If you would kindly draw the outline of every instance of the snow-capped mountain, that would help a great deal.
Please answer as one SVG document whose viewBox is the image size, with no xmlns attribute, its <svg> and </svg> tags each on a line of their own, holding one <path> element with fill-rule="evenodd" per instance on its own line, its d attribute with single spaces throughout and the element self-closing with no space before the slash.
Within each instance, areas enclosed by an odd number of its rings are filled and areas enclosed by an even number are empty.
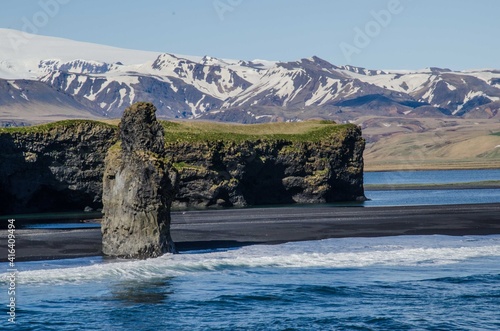
<svg viewBox="0 0 500 331">
<path fill-rule="evenodd" d="M 129 50 L 50 37 L 25 34 L 14 30 L 0 29 L 0 113 L 13 106 L 24 109 L 29 117 L 29 107 L 40 107 L 41 104 L 68 108 L 82 113 L 82 116 L 119 117 L 125 108 L 135 101 L 152 101 L 158 108 L 158 116 L 168 118 L 204 118 L 245 122 L 269 121 L 277 117 L 288 120 L 312 117 L 320 117 L 347 120 L 365 114 L 414 117 L 431 116 L 499 117 L 500 99 L 500 71 L 486 70 L 456 72 L 446 69 L 431 68 L 419 71 L 393 71 L 371 70 L 349 66 L 336 66 L 317 57 L 290 62 L 224 60 L 206 56 L 198 57 Z"/>
</svg>

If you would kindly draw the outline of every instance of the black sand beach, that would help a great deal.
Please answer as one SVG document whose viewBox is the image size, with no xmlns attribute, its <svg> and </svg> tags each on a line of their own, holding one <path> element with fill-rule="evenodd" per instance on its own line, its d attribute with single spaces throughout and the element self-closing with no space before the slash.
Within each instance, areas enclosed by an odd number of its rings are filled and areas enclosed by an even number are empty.
<svg viewBox="0 0 500 331">
<path fill-rule="evenodd" d="M 409 235 L 477 235 L 500 234 L 500 204 L 473 204 L 468 205 L 415 206 L 401 207 L 334 207 L 326 205 L 298 206 L 177 212 L 172 213 L 172 235 L 179 251 L 235 247 L 253 244 L 274 244 L 292 241 L 314 240 L 345 237 L 363 237 Z M 101 234 L 98 228 L 89 229 L 49 230 L 20 229 L 16 231 L 16 261 L 70 258 L 101 255 Z M 0 261 L 7 261 L 7 230 L 0 230 Z"/>
</svg>

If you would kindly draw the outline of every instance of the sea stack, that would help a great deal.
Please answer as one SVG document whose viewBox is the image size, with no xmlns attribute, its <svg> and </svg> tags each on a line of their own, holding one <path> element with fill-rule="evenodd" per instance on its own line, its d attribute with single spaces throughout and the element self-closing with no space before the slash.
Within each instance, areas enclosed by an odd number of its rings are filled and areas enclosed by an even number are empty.
<svg viewBox="0 0 500 331">
<path fill-rule="evenodd" d="M 133 105 L 125 110 L 119 128 L 120 142 L 109 150 L 105 162 L 105 170 L 103 178 L 103 197 L 102 248 L 105 255 L 118 257 L 133 258 L 145 258 L 156 257 L 168 252 L 175 253 L 175 247 L 170 235 L 170 206 L 175 194 L 175 190 L 177 174 L 165 159 L 164 138 L 164 129 L 155 117 L 156 107 L 150 103 L 141 102 Z"/>
</svg>

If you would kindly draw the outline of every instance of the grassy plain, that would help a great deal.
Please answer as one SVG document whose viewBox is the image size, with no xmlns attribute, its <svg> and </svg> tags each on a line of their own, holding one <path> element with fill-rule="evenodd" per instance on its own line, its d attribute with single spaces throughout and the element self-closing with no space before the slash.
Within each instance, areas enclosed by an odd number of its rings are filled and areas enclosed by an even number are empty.
<svg viewBox="0 0 500 331">
<path fill-rule="evenodd" d="M 333 134 L 337 135 L 350 128 L 355 127 L 351 124 L 337 124 L 331 121 L 311 120 L 310 121 L 286 123 L 244 124 L 232 124 L 202 121 L 184 121 L 180 122 L 162 121 L 165 131 L 165 136 L 166 142 L 185 141 L 193 142 L 196 141 L 213 141 L 222 140 L 226 141 L 265 140 L 278 140 L 283 139 L 300 142 L 305 142 L 318 141 L 322 139 L 326 139 Z"/>
<path fill-rule="evenodd" d="M 411 170 L 454 169 L 477 169 L 500 168 L 500 121 L 495 119 L 482 120 L 468 119 L 437 119 L 433 118 L 423 119 L 373 118 L 364 118 L 356 122 L 363 127 L 363 134 L 368 143 L 364 155 L 366 171 Z"/>
</svg>

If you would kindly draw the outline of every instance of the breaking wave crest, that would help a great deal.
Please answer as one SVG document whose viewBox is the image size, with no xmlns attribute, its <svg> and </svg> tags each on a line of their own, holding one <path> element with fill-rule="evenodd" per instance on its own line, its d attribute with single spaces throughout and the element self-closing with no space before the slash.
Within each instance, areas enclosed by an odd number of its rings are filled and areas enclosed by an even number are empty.
<svg viewBox="0 0 500 331">
<path fill-rule="evenodd" d="M 53 284 L 76 283 L 123 280 L 145 280 L 159 278 L 180 276 L 184 274 L 265 268 L 359 268 L 371 266 L 426 266 L 451 264 L 470 259 L 494 257 L 500 257 L 500 236 L 455 237 L 439 236 L 412 236 L 408 237 L 363 238 L 332 239 L 317 241 L 290 243 L 279 245 L 250 246 L 232 250 L 201 252 L 174 255 L 168 254 L 158 258 L 145 260 L 114 260 L 110 262 L 97 258 L 84 260 L 81 265 L 75 266 L 45 262 L 45 264 L 25 264 L 19 263 L 17 281 L 21 284 Z M 8 273 L 0 273 L 0 282 L 7 283 Z"/>
</svg>

